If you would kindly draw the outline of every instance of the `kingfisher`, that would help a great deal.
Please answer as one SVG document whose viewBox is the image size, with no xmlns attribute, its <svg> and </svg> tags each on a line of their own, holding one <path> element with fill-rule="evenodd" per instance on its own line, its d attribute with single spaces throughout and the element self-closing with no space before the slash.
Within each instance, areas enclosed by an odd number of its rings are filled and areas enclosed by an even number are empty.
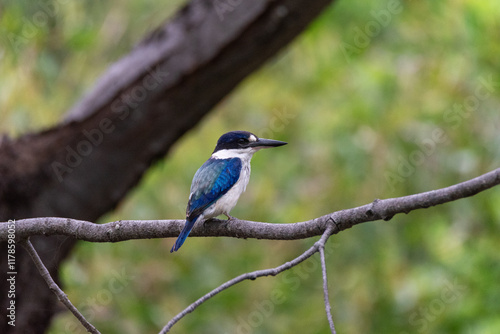
<svg viewBox="0 0 500 334">
<path fill-rule="evenodd" d="M 250 162 L 253 154 L 261 149 L 281 146 L 288 143 L 282 141 L 260 138 L 254 134 L 246 131 L 232 131 L 222 135 L 218 140 L 217 144 L 210 158 L 198 169 L 193 178 L 186 212 L 186 223 L 170 252 L 177 251 L 182 245 L 197 221 L 202 222 L 214 217 L 224 214 L 229 220 L 233 218 L 229 213 L 236 204 L 240 196 L 244 192 L 249 181 L 251 169 Z"/>
</svg>

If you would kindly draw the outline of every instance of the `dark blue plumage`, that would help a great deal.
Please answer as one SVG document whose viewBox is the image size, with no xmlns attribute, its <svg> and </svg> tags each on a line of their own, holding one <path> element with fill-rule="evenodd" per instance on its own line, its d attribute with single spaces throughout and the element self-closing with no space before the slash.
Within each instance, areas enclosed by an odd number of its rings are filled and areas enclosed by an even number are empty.
<svg viewBox="0 0 500 334">
<path fill-rule="evenodd" d="M 194 220 L 207 208 L 223 195 L 236 183 L 239 178 L 242 164 L 240 159 L 236 158 L 226 159 L 217 159 L 211 158 L 204 163 L 194 176 L 191 187 L 191 195 L 189 200 L 186 214 L 188 220 Z"/>
<path fill-rule="evenodd" d="M 191 187 L 191 193 L 186 212 L 186 224 L 180 234 L 170 252 L 176 251 L 180 248 L 186 239 L 198 218 L 209 206 L 213 204 L 221 197 L 238 181 L 242 165 L 241 160 L 237 158 L 225 159 L 217 159 L 211 158 L 202 165 L 194 175 Z"/>
</svg>

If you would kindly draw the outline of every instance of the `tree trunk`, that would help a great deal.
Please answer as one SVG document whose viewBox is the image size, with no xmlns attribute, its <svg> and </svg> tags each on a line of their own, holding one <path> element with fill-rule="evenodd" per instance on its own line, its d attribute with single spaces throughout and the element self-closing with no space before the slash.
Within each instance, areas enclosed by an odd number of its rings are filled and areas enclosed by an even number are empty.
<svg viewBox="0 0 500 334">
<path fill-rule="evenodd" d="M 300 33 L 321 11 L 331 1 L 321 0 L 312 1 L 296 0 L 269 1 L 259 0 L 235 2 L 194 0 L 177 13 L 175 17 L 152 32 L 127 55 L 111 66 L 98 81 L 92 90 L 75 105 L 60 124 L 50 129 L 13 140 L 6 137 L 0 138 L 0 221 L 33 217 L 58 216 L 93 221 L 116 206 L 155 160 L 163 157 L 177 140 L 200 121 L 210 110 L 240 82 Z M 10 319 L 4 316 L 0 317 L 0 331 L 4 333 L 44 333 L 60 305 L 39 275 L 26 252 L 18 246 L 16 250 L 16 315 L 15 328 L 7 323 Z M 53 277 L 58 281 L 58 268 L 76 242 L 68 237 L 38 237 L 31 240 Z M 5 311 L 8 305 L 7 245 L 1 242 L 0 307 Z"/>
</svg>

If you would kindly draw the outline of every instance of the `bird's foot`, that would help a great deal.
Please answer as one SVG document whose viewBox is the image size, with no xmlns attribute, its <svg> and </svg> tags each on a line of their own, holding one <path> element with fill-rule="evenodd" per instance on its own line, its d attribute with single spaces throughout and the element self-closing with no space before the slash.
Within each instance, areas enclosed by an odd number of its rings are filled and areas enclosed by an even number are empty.
<svg viewBox="0 0 500 334">
<path fill-rule="evenodd" d="M 228 214 L 224 214 L 228 219 L 228 221 L 234 220 L 238 219 Z"/>
</svg>

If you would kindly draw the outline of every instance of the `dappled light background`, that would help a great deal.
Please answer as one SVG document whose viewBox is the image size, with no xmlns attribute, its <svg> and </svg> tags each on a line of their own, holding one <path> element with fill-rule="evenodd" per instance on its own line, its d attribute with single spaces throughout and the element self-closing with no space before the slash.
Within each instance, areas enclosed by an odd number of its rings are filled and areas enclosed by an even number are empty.
<svg viewBox="0 0 500 334">
<path fill-rule="evenodd" d="M 167 219 L 184 217 L 191 179 L 198 167 L 209 157 L 220 134 L 233 130 L 249 130 L 260 136 L 288 141 L 290 145 L 257 153 L 253 159 L 251 183 L 231 214 L 239 218 L 276 223 L 304 221 L 338 210 L 366 204 L 376 199 L 402 196 L 448 186 L 497 168 L 500 163 L 500 3 L 496 0 L 340 1 L 329 7 L 298 39 L 245 81 L 147 173 L 141 183 L 115 211 L 102 218 L 101 222 L 123 219 Z M 493 189 L 468 199 L 395 217 L 388 222 L 367 222 L 332 237 L 326 248 L 333 316 L 338 333 L 500 333 L 500 252 L 500 189 Z M 0 131 L 14 137 L 55 125 L 112 63 L 128 52 L 149 31 L 175 13 L 183 2 L 129 1 L 114 2 L 48 2 L 43 5 L 21 0 L 0 4 Z M 63 288 L 73 303 L 102 333 L 155 333 L 187 305 L 220 284 L 244 272 L 277 266 L 295 257 L 313 244 L 313 239 L 294 241 L 243 240 L 226 238 L 189 238 L 178 253 L 168 253 L 175 239 L 129 241 L 113 244 L 79 243 L 62 269 Z M 323 303 L 320 261 L 317 255 L 296 268 L 279 276 L 241 283 L 209 301 L 175 325 L 172 333 L 325 333 L 329 331 Z M 84 333 L 83 329 L 66 310 L 54 319 L 51 333 Z M 40 11 L 55 14 L 39 16 Z"/>
</svg>

